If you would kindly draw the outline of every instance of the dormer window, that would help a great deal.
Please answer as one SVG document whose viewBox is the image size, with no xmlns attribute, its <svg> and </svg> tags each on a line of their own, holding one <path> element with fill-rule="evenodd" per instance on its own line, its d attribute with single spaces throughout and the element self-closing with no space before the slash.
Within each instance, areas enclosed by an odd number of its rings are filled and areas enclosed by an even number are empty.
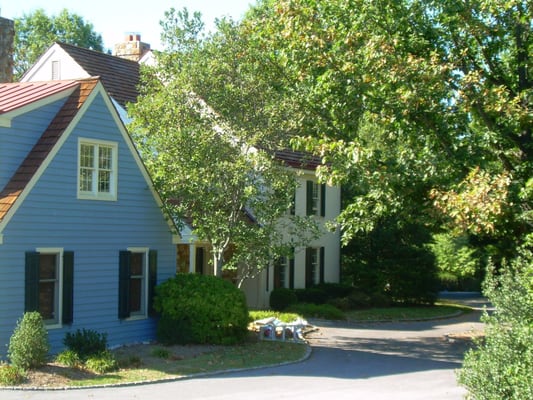
<svg viewBox="0 0 533 400">
<path fill-rule="evenodd" d="M 117 199 L 117 143 L 91 140 L 80 139 L 79 143 L 78 172 L 78 199 L 101 200 L 106 200 L 113 201 Z"/>
</svg>

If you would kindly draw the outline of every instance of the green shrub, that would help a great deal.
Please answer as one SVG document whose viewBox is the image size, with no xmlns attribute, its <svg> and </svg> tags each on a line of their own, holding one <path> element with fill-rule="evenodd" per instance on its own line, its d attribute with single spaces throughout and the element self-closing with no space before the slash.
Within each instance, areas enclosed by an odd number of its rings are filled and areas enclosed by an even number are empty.
<svg viewBox="0 0 533 400">
<path fill-rule="evenodd" d="M 507 264 L 503 264 L 498 273 L 488 270 L 484 292 L 496 309 L 492 315 L 485 314 L 483 319 L 486 324 L 484 341 L 477 344 L 477 348 L 469 351 L 465 356 L 463 367 L 458 373 L 459 382 L 469 390 L 472 399 L 496 400 L 503 399 L 510 400 L 533 399 L 533 325 L 533 256 L 531 252 L 523 249 L 519 257 Z"/>
<path fill-rule="evenodd" d="M 298 303 L 293 305 L 288 309 L 292 312 L 302 315 L 306 318 L 318 318 L 334 320 L 343 320 L 347 318 L 342 311 L 335 307 L 329 304 L 324 304 L 320 305 L 309 303 Z"/>
<path fill-rule="evenodd" d="M 289 307 L 297 302 L 297 297 L 293 290 L 286 288 L 277 288 L 271 291 L 269 303 L 271 308 L 276 311 L 282 311 Z"/>
<path fill-rule="evenodd" d="M 79 329 L 73 333 L 67 332 L 63 341 L 64 345 L 70 350 L 77 354 L 79 358 L 83 361 L 94 355 L 104 352 L 107 348 L 107 333 L 99 333 L 93 330 L 82 329 L 84 330 Z"/>
<path fill-rule="evenodd" d="M 302 303 L 325 304 L 327 302 L 328 298 L 326 291 L 318 287 L 310 287 L 312 288 L 299 289 L 295 289 L 295 293 L 297 297 L 298 303 Z"/>
<path fill-rule="evenodd" d="M 152 356 L 155 357 L 163 359 L 168 359 L 170 356 L 170 351 L 167 349 L 159 347 L 155 348 L 154 348 L 151 353 Z"/>
<path fill-rule="evenodd" d="M 65 350 L 57 355 L 56 358 L 56 362 L 67 367 L 72 367 L 76 368 L 80 367 L 83 363 L 79 356 L 75 351 L 71 350 Z"/>
<path fill-rule="evenodd" d="M 117 370 L 118 368 L 118 364 L 115 358 L 111 352 L 106 349 L 98 354 L 92 355 L 85 361 L 85 368 L 90 371 L 97 374 L 101 374 Z"/>
<path fill-rule="evenodd" d="M 45 364 L 47 355 L 49 350 L 48 334 L 41 316 L 38 312 L 26 312 L 18 322 L 13 334 L 10 339 L 8 350 L 8 357 L 13 365 L 24 370 L 40 367 Z"/>
<path fill-rule="evenodd" d="M 348 297 L 344 297 L 342 298 L 334 298 L 330 300 L 329 300 L 327 304 L 331 305 L 337 308 L 342 311 L 347 311 L 352 309 L 351 304 L 351 303 Z"/>
<path fill-rule="evenodd" d="M 157 331 L 158 340 L 166 344 L 182 343 L 215 344 L 236 344 L 244 341 L 247 336 L 248 314 L 244 293 L 229 282 L 217 277 L 194 274 L 178 274 L 157 287 L 154 302 L 154 307 L 161 315 Z"/>
<path fill-rule="evenodd" d="M 347 297 L 352 293 L 354 288 L 352 286 L 342 283 L 335 283 L 327 282 L 317 285 L 317 289 L 318 288 L 325 292 L 326 296 L 328 300 L 343 298 Z"/>
<path fill-rule="evenodd" d="M 13 386 L 21 384 L 26 378 L 24 370 L 19 367 L 2 363 L 0 363 L 0 386 Z"/>
</svg>

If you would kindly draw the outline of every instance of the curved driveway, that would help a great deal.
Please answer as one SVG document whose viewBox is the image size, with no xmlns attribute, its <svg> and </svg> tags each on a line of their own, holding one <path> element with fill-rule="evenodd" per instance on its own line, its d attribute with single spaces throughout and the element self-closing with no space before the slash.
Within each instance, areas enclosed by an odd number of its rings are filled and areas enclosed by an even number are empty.
<svg viewBox="0 0 533 400">
<path fill-rule="evenodd" d="M 454 371 L 461 366 L 462 355 L 467 348 L 466 341 L 459 339 L 451 339 L 450 336 L 483 329 L 479 319 L 480 313 L 476 312 L 454 318 L 421 322 L 393 323 L 344 324 L 320 321 L 315 323 L 319 329 L 308 336 L 313 349 L 311 356 L 305 362 L 277 367 L 221 374 L 207 377 L 181 380 L 172 382 L 138 386 L 60 391 L 14 391 L 0 390 L 1 400 L 24 399 L 67 399 L 71 400 L 92 399 L 112 400 L 129 399 L 155 399 L 159 400 L 194 399 L 269 400 L 280 399 L 329 399 L 412 400 L 421 399 L 444 400 L 458 400 L 464 398 L 465 390 L 457 385 Z M 480 298 L 465 298 L 471 304 L 481 306 L 483 302 Z"/>
</svg>

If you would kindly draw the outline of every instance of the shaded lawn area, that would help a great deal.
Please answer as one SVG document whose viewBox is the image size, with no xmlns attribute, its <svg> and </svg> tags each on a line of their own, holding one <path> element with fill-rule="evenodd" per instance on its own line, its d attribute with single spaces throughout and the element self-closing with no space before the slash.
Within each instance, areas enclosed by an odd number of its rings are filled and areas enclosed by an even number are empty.
<svg viewBox="0 0 533 400">
<path fill-rule="evenodd" d="M 353 321 L 357 322 L 364 321 L 402 321 L 446 318 L 458 315 L 458 314 L 472 312 L 471 308 L 465 306 L 442 301 L 438 301 L 432 306 L 396 306 L 380 308 L 374 308 L 346 311 L 345 314 L 348 321 Z"/>
</svg>

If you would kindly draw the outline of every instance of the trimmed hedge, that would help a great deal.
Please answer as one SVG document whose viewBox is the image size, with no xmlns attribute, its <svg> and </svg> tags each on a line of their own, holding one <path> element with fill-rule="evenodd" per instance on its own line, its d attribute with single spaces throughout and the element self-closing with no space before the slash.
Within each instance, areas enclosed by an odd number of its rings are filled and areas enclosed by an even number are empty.
<svg viewBox="0 0 533 400">
<path fill-rule="evenodd" d="M 290 289 L 286 288 L 277 288 L 271 291 L 269 302 L 272 309 L 276 311 L 282 311 L 286 309 L 290 306 L 298 301 L 297 297 L 294 291 Z"/>
<path fill-rule="evenodd" d="M 156 287 L 154 303 L 155 310 L 161 314 L 157 329 L 158 340 L 164 344 L 218 344 L 229 345 L 243 342 L 247 338 L 248 310 L 244 293 L 231 283 L 218 277 L 195 274 L 179 274 Z"/>
</svg>

